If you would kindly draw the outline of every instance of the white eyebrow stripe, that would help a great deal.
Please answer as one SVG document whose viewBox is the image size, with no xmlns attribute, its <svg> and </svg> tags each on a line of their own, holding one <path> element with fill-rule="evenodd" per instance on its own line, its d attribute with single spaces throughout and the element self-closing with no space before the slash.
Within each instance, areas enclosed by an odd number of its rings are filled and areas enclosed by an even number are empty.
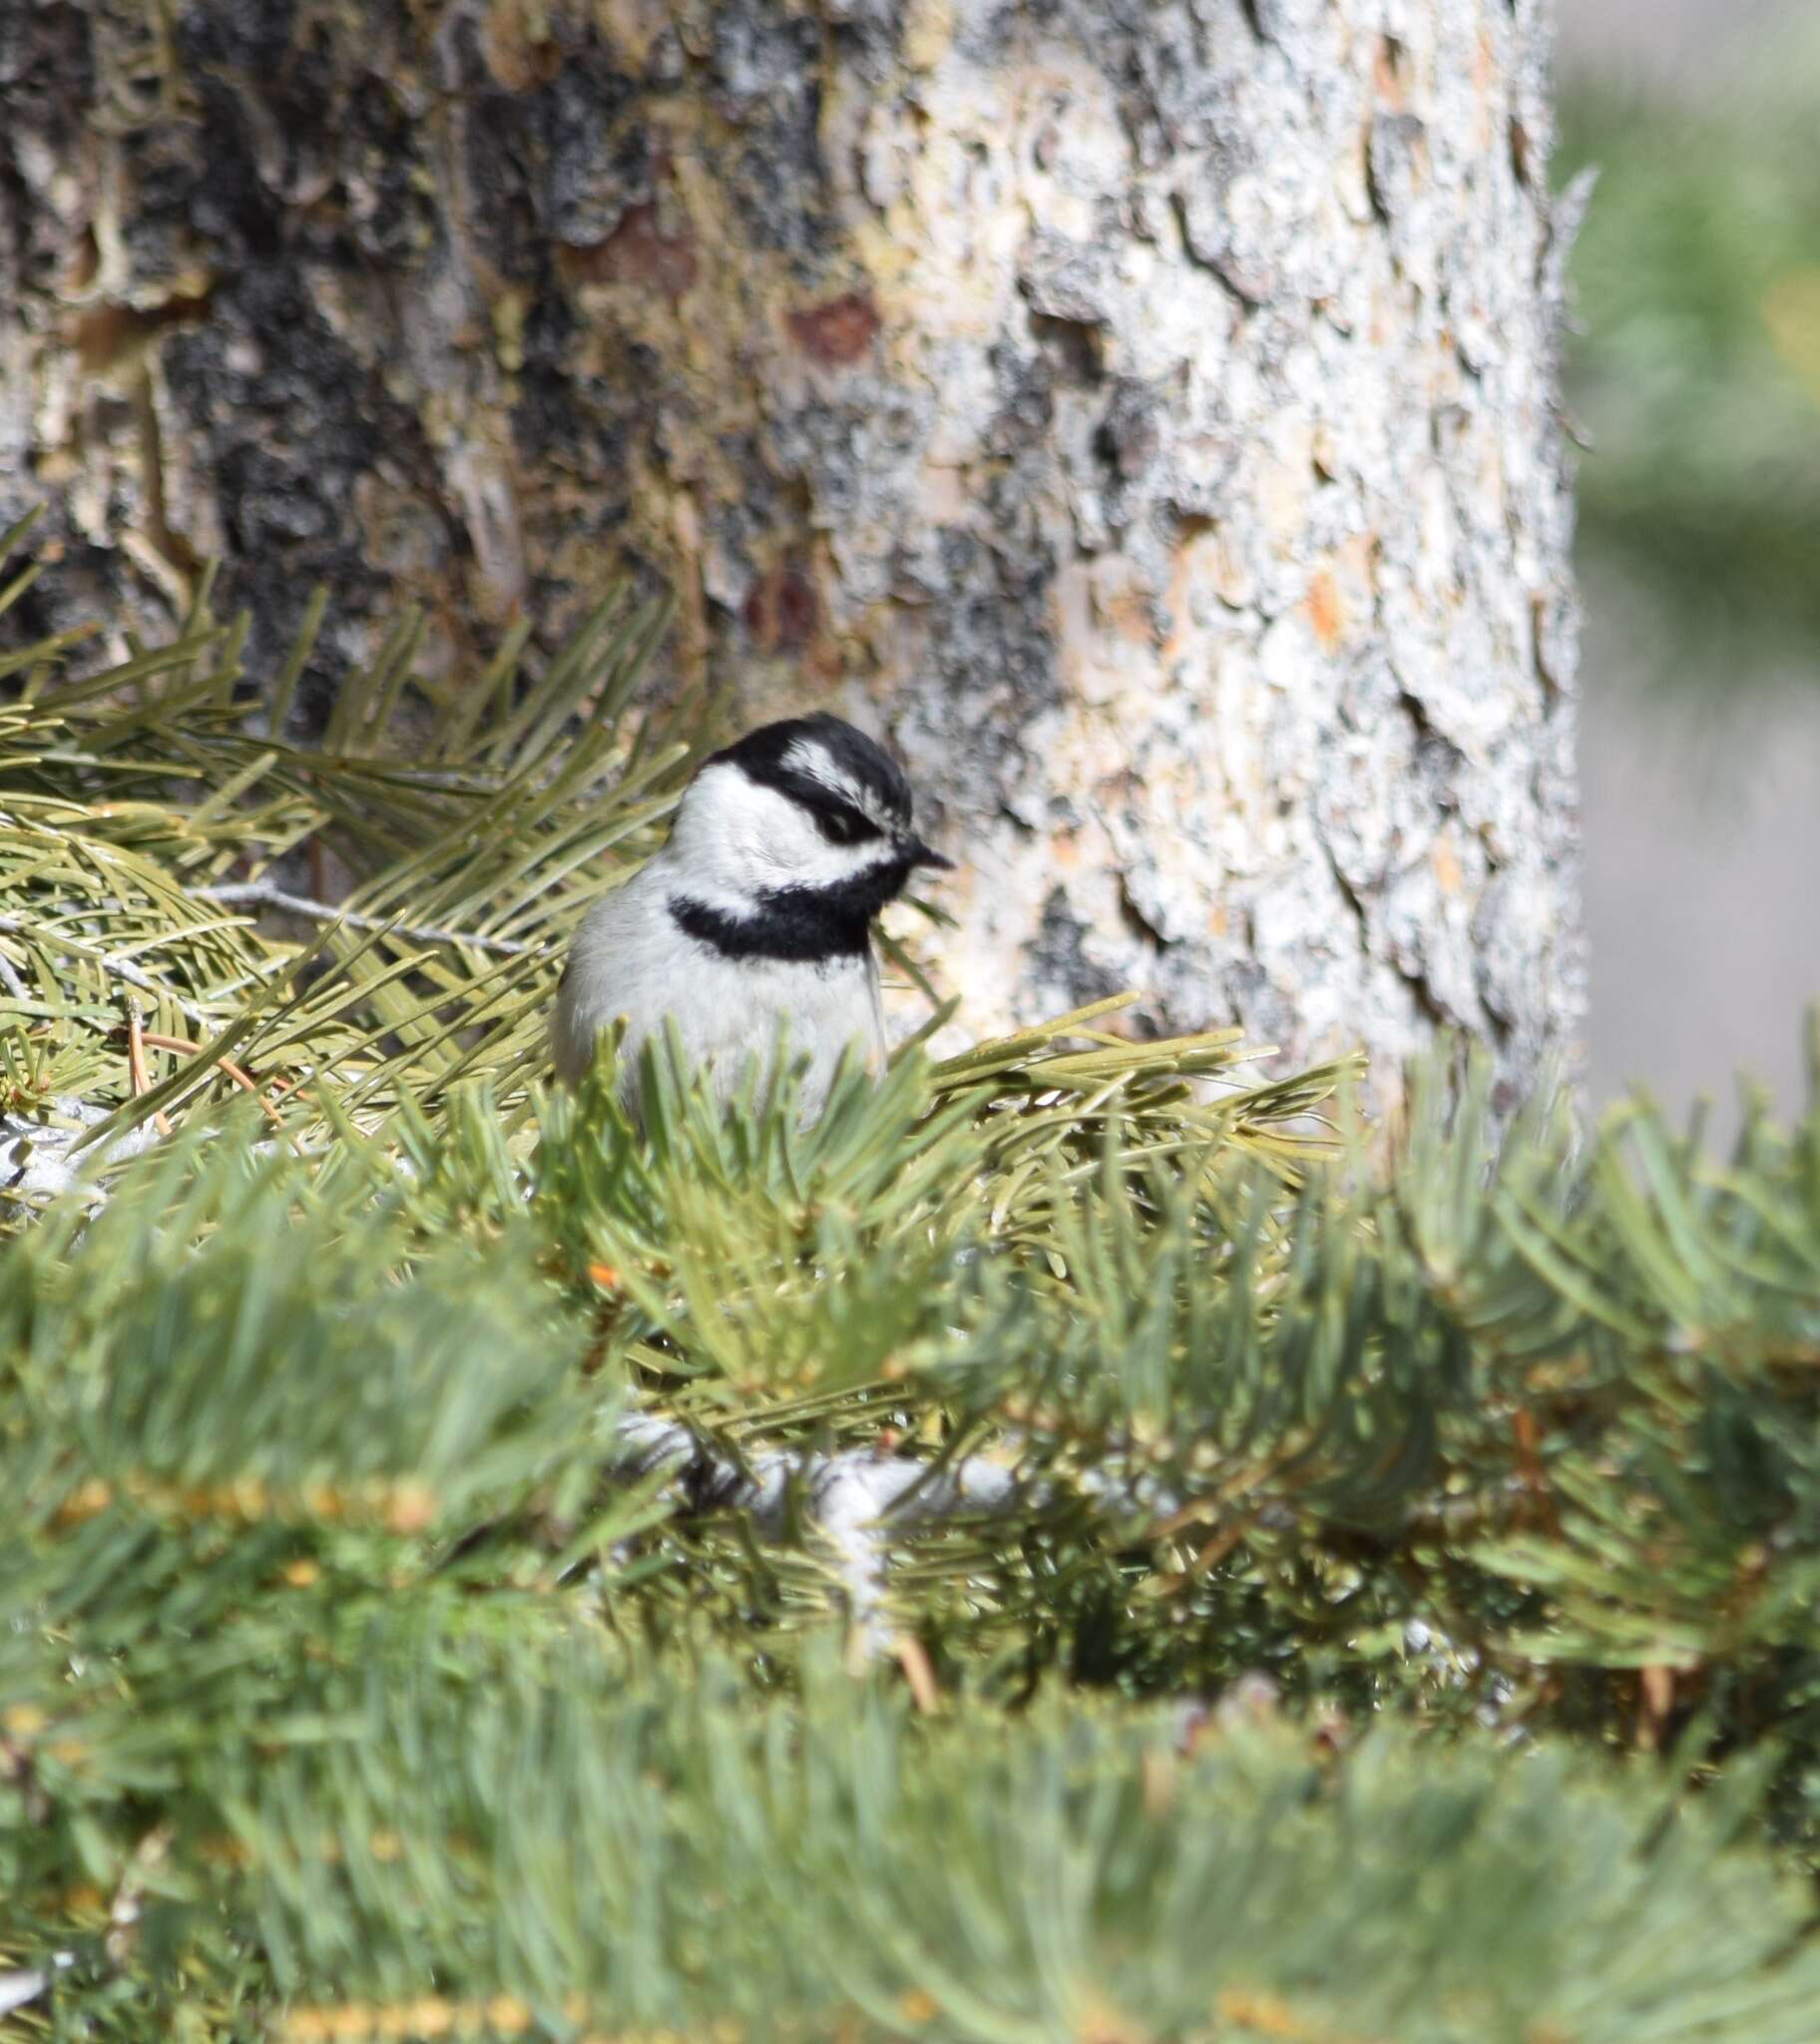
<svg viewBox="0 0 1820 2044">
<path fill-rule="evenodd" d="M 811 741 L 796 740 L 782 754 L 781 764 L 785 768 L 799 772 L 863 813 L 873 815 L 876 806 L 867 791 L 859 787 L 838 772 L 823 749 Z"/>
<path fill-rule="evenodd" d="M 835 773 L 831 762 L 823 748 L 809 741 L 797 739 L 785 750 L 780 764 L 787 769 L 797 771 L 827 787 L 845 794 L 849 792 L 845 784 Z"/>
</svg>

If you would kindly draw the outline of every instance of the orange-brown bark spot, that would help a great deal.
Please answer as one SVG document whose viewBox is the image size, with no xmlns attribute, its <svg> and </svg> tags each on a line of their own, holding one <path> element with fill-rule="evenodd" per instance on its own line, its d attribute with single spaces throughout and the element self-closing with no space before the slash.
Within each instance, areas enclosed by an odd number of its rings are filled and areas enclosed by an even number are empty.
<svg viewBox="0 0 1820 2044">
<path fill-rule="evenodd" d="M 1166 635 L 1157 631 L 1158 619 L 1149 586 L 1140 580 L 1126 556 L 1110 555 L 1101 557 L 1093 576 L 1091 587 L 1092 612 L 1095 620 L 1109 631 L 1129 641 L 1144 645 L 1158 645 Z"/>
<path fill-rule="evenodd" d="M 1457 855 L 1446 837 L 1436 839 L 1431 855 L 1431 861 L 1438 885 L 1444 894 L 1454 895 L 1459 893 L 1463 879 L 1463 872 Z"/>
<path fill-rule="evenodd" d="M 819 619 L 819 603 L 813 583 L 800 567 L 787 562 L 771 567 L 752 589 L 742 609 L 742 619 L 757 649 L 766 654 L 799 652 L 814 635 Z"/>
<path fill-rule="evenodd" d="M 559 265 L 574 281 L 624 283 L 656 289 L 675 300 L 694 282 L 698 266 L 693 240 L 685 233 L 667 235 L 659 229 L 655 207 L 648 203 L 629 207 L 613 234 L 600 243 L 559 251 Z"/>
<path fill-rule="evenodd" d="M 73 295 L 86 291 L 100 272 L 101 256 L 99 240 L 92 225 L 82 231 L 72 252 L 64 287 Z"/>
<path fill-rule="evenodd" d="M 1475 106 L 1474 135 L 1480 151 L 1489 150 L 1492 140 L 1492 115 L 1493 91 L 1499 70 L 1498 55 L 1489 33 L 1482 29 L 1477 38 L 1472 69 L 1472 83 Z"/>
<path fill-rule="evenodd" d="M 638 70 L 643 68 L 657 39 L 673 22 L 668 0 L 596 0 L 595 17 L 613 49 L 622 69 Z"/>
<path fill-rule="evenodd" d="M 208 316 L 213 280 L 199 277 L 185 280 L 161 302 L 144 308 L 106 300 L 83 311 L 72 320 L 67 331 L 84 372 L 100 375 L 125 360 L 167 326 L 198 323 Z"/>
<path fill-rule="evenodd" d="M 1310 580 L 1307 597 L 1308 616 L 1317 641 L 1324 652 L 1333 654 L 1340 645 L 1345 625 L 1345 608 L 1339 589 L 1332 573 L 1325 567 L 1317 570 Z"/>
<path fill-rule="evenodd" d="M 1404 50 L 1395 38 L 1382 36 L 1377 39 L 1373 57 L 1373 84 L 1376 95 L 1391 111 L 1401 112 L 1405 107 L 1406 95 L 1403 78 Z"/>
<path fill-rule="evenodd" d="M 481 55 L 492 77 L 507 92 L 518 93 L 549 81 L 560 66 L 562 52 L 543 26 L 543 8 L 533 10 L 528 0 L 495 0 L 482 17 L 480 32 Z"/>
<path fill-rule="evenodd" d="M 847 366 L 862 358 L 883 323 L 871 294 L 851 290 L 815 306 L 791 309 L 786 316 L 788 332 L 801 350 L 823 366 Z"/>
</svg>

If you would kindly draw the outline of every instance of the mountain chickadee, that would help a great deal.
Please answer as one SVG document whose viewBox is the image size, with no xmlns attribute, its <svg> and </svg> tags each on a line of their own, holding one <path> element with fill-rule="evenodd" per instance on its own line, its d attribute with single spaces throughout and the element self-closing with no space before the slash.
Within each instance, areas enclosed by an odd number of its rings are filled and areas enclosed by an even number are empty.
<svg viewBox="0 0 1820 2044">
<path fill-rule="evenodd" d="M 765 725 L 703 762 L 682 798 L 668 845 L 581 922 L 558 992 L 551 1023 L 551 1048 L 559 1077 L 572 1084 L 587 1070 L 598 1034 L 623 1015 L 622 1093 L 632 1105 L 640 1046 L 672 1018 L 688 1063 L 711 1067 L 713 1092 L 723 1101 L 736 1089 L 748 1059 L 768 1060 L 783 1029 L 790 1057 L 807 1057 L 801 1104 L 806 1118 L 818 1113 L 842 1052 L 850 1043 L 884 1056 L 886 1045 L 869 923 L 902 891 L 914 867 L 952 865 L 912 831 L 910 789 L 901 768 L 878 746 L 840 718 L 820 714 Z"/>
</svg>

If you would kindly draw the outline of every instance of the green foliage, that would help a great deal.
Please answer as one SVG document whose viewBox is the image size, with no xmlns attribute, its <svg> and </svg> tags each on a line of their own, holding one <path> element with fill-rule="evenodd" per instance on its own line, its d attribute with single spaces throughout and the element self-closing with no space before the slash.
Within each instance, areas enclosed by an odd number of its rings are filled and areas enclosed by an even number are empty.
<svg viewBox="0 0 1820 2044">
<path fill-rule="evenodd" d="M 244 689 L 237 653 L 245 627 L 213 623 L 205 599 L 174 643 L 68 679 L 66 640 L 44 641 L 0 657 L 0 676 L 22 677 L 21 695 L 0 713 L 0 936 L 15 981 L 4 1027 L 15 1100 L 77 1097 L 117 1109 L 99 1141 L 151 1115 L 233 1090 L 224 1059 L 255 1077 L 273 1115 L 297 1141 L 318 1142 L 351 1119 L 371 1127 L 408 1098 L 425 1110 L 459 1077 L 491 1076 L 509 1114 L 540 1064 L 548 989 L 567 933 L 630 856 L 649 849 L 678 789 L 686 749 L 662 727 L 626 715 L 643 658 L 664 626 L 664 612 L 605 597 L 534 684 L 518 672 L 527 631 L 512 634 L 491 670 L 458 694 L 409 678 L 418 622 L 407 614 L 371 666 L 348 677 L 320 748 L 285 739 L 285 706 L 321 618 L 319 604 L 285 671 L 260 695 Z M 303 854 L 352 877 L 336 919 L 283 934 L 222 890 L 270 888 Z M 128 1013 L 150 1034 L 144 1087 L 134 1085 Z M 30 566 L 0 593 L 0 617 L 32 577 Z M 25 524 L 0 538 L 0 561 L 25 537 Z"/>
<path fill-rule="evenodd" d="M 1186 1741 L 1164 1713 L 1118 1714 L 1050 1699 L 1012 1719 L 984 1709 L 926 1727 L 811 1656 L 800 1698 L 765 1700 L 727 1663 L 662 1676 L 588 1643 L 508 1657 L 486 1642 L 391 1630 L 372 1669 L 322 1675 L 309 1717 L 277 1721 L 259 1746 L 190 1755 L 181 1815 L 147 1873 L 140 1946 L 162 1946 L 230 2006 L 248 1982 L 227 1920 L 254 1920 L 276 1989 L 295 1997 L 280 2036 L 335 2035 L 318 2008 L 381 2036 L 389 2019 L 424 2034 L 472 2009 L 490 2034 L 944 2036 L 977 2040 L 1162 2036 L 1522 2044 L 1549 2034 L 1625 2044 L 1636 2038 L 1805 2042 L 1820 1989 L 1820 1952 L 1797 1946 L 1805 1898 L 1728 1842 L 1737 1812 L 1709 1803 L 1663 1826 L 1649 1789 L 1549 1749 L 1515 1763 L 1483 1752 L 1440 1754 L 1386 1729 L 1336 1762 L 1281 1727 L 1222 1724 Z M 103 2033 L 128 2026 L 96 1981 Z"/>
<path fill-rule="evenodd" d="M 1623 2044 L 1644 2037 L 1806 2044 L 1820 1991 L 1809 1921 L 1820 1782 L 1820 1089 L 1793 1133 L 1754 1117 L 1724 1165 L 1636 1106 L 1588 1139 L 1548 1100 L 1499 1127 L 1478 1065 L 1417 1073 L 1394 1138 L 1357 1126 L 1348 1064 L 1259 1082 L 1230 1031 L 1146 1044 L 1110 1033 L 1111 1002 L 938 1064 L 913 1046 L 876 1085 L 854 1071 L 805 1129 L 787 1075 L 721 1112 L 662 1055 L 647 1056 L 640 1135 L 603 1084 L 542 1096 L 534 1036 L 557 933 L 650 837 L 683 755 L 631 713 L 633 648 L 472 698 L 418 699 L 395 648 L 322 755 L 256 738 L 192 636 L 184 658 L 100 688 L 44 674 L 10 715 L 0 943 L 29 992 L 12 1014 L 15 1117 L 67 1087 L 173 1132 L 16 1227 L 0 1265 L 0 1973 L 43 1976 L 10 2022 L 27 2036 L 570 2036 L 1297 2039 L 1309 2044 Z M 368 912 L 463 939 L 323 927 L 298 942 L 199 907 L 192 876 L 263 872 L 312 839 L 339 846 Z M 152 1019 L 204 1009 L 210 1044 L 143 1093 L 117 1027 L 128 950 Z M 385 704 L 448 768 L 387 766 Z M 240 1100 L 210 1055 L 225 1043 L 267 1105 Z M 556 743 L 573 714 L 585 768 Z"/>
<path fill-rule="evenodd" d="M 1581 330 L 1570 355 L 1569 402 L 1592 442 L 1580 472 L 1582 554 L 1593 576 L 1622 573 L 1671 621 L 1643 668 L 1652 673 L 1668 668 L 1677 649 L 1686 675 L 1735 680 L 1739 656 L 1762 669 L 1792 661 L 1810 666 L 1820 624 L 1820 180 L 1810 142 L 1820 43 L 1790 27 L 1785 48 L 1763 54 L 1745 75 L 1683 98 L 1641 100 L 1588 85 L 1567 96 L 1563 162 L 1597 165 L 1600 180 L 1574 257 Z"/>
</svg>

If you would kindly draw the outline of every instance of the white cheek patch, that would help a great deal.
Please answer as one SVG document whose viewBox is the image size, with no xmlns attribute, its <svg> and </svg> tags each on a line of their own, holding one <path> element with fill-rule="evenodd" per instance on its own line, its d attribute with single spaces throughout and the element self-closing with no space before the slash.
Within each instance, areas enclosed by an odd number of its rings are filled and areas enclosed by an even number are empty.
<svg viewBox="0 0 1820 2044">
<path fill-rule="evenodd" d="M 773 790 L 749 781 L 735 770 L 716 780 L 701 808 L 706 831 L 716 851 L 761 852 L 787 835 L 793 817 L 794 807 Z"/>
<path fill-rule="evenodd" d="M 734 766 L 716 766 L 703 771 L 689 791 L 668 855 L 693 899 L 729 914 L 749 913 L 760 896 L 793 887 L 833 887 L 890 862 L 896 855 L 889 821 L 881 821 L 881 834 L 846 846 L 829 840 L 810 811 L 781 790 L 751 781 Z M 856 792 L 814 747 L 797 747 L 791 769 L 803 772 L 810 762 L 818 765 L 817 784 L 857 806 Z"/>
<path fill-rule="evenodd" d="M 754 889 L 799 884 L 825 884 L 845 877 L 855 870 L 852 851 L 829 843 L 804 807 L 774 789 L 752 787 L 748 782 L 740 791 L 736 823 L 729 833 L 729 872 L 737 884 Z"/>
</svg>

